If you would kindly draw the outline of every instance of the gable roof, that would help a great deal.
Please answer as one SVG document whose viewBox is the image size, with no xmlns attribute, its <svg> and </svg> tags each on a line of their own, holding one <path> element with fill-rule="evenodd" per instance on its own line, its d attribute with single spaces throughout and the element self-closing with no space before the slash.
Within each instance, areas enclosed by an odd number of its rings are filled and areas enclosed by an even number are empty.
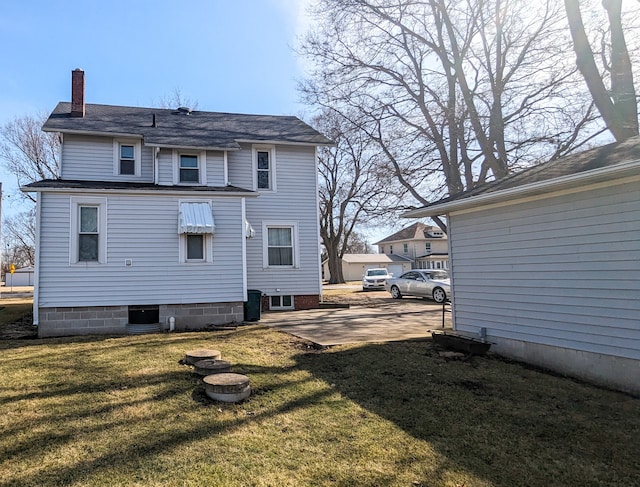
<svg viewBox="0 0 640 487">
<path fill-rule="evenodd" d="M 610 144 L 547 162 L 458 194 L 445 198 L 419 209 L 409 211 L 401 216 L 409 218 L 419 218 L 444 214 L 450 211 L 527 196 L 604 181 L 614 178 L 637 175 L 640 167 L 640 137 L 633 137 L 623 142 Z"/>
<path fill-rule="evenodd" d="M 121 136 L 141 137 L 146 145 L 161 147 L 168 147 L 202 149 L 238 150 L 240 141 L 302 144 L 307 145 L 333 145 L 332 141 L 296 117 L 292 116 L 255 115 L 197 111 L 131 107 L 91 104 L 85 104 L 85 117 L 71 117 L 71 102 L 60 102 L 43 126 L 43 131 L 84 134 L 97 134 L 117 137 Z"/>
<path fill-rule="evenodd" d="M 423 223 L 417 222 L 373 244 L 378 245 L 392 242 L 408 240 L 421 240 L 435 237 L 429 237 L 428 232 L 433 231 L 441 231 L 439 228 L 427 225 Z"/>
</svg>

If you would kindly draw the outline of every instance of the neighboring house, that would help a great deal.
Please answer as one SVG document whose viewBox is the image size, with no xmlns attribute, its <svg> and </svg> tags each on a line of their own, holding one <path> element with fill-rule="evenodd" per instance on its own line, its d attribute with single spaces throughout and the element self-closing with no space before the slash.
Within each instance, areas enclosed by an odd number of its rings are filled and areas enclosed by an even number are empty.
<svg viewBox="0 0 640 487">
<path fill-rule="evenodd" d="M 34 267 L 26 267 L 24 268 L 16 269 L 13 274 L 7 272 L 5 276 L 5 286 L 34 286 Z"/>
<path fill-rule="evenodd" d="M 397 276 L 410 269 L 412 264 L 410 260 L 400 256 L 379 254 L 344 254 L 342 260 L 342 270 L 345 281 L 361 281 L 366 269 L 375 268 L 385 268 L 390 273 Z M 326 280 L 328 280 L 330 276 L 328 265 L 328 261 L 323 261 L 323 272 Z"/>
<path fill-rule="evenodd" d="M 458 332 L 485 337 L 498 353 L 566 374 L 635 393 L 640 393 L 640 137 L 617 144 L 612 144 L 549 162 L 410 212 L 403 216 L 420 218 L 446 214 L 449 225 L 454 327 Z"/>
<path fill-rule="evenodd" d="M 318 307 L 321 291 L 316 164 L 316 147 L 332 142 L 295 117 L 233 114 L 193 111 L 183 107 L 175 110 L 84 104 L 84 71 L 72 72 L 72 103 L 59 103 L 42 129 L 61 134 L 61 178 L 28 184 L 23 190 L 37 193 L 37 257 L 35 278 L 34 319 L 41 336 L 99 333 L 121 333 L 139 322 L 175 323 L 175 329 L 191 329 L 242 320 L 248 290 L 261 290 L 263 306 L 272 309 L 300 309 Z"/>
<path fill-rule="evenodd" d="M 378 246 L 378 250 L 382 254 L 400 256 L 413 261 L 413 268 L 426 269 L 448 269 L 448 242 L 447 235 L 443 233 L 441 229 L 421 223 L 416 223 L 395 233 L 374 244 Z"/>
</svg>

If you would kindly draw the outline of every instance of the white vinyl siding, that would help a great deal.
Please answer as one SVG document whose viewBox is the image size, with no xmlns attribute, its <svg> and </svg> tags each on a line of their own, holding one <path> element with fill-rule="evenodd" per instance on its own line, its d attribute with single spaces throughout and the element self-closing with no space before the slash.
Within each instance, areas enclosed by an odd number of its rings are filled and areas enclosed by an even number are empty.
<svg viewBox="0 0 640 487">
<path fill-rule="evenodd" d="M 228 171 L 229 183 L 233 186 L 240 187 L 246 189 L 253 189 L 253 166 L 251 145 L 243 144 L 241 151 L 228 151 Z"/>
<path fill-rule="evenodd" d="M 458 330 L 475 333 L 482 327 L 486 327 L 489 340 L 498 337 L 597 353 L 640 359 L 640 223 L 639 189 L 637 182 L 597 189 L 467 213 L 452 214 L 450 219 L 451 257 L 453 279 L 455 324 Z"/>
<path fill-rule="evenodd" d="M 260 290 L 269 295 L 277 294 L 281 295 L 320 294 L 320 275 L 318 221 L 318 212 L 316 196 L 315 148 L 309 147 L 276 145 L 277 159 L 276 174 L 278 191 L 261 193 L 258 198 L 247 198 L 246 203 L 246 215 L 256 231 L 255 237 L 246 241 L 248 288 Z M 278 266 L 271 268 L 264 268 L 264 241 L 267 237 L 264 224 L 269 222 L 294 223 L 297 231 L 296 264 L 295 268 L 285 268 Z M 251 180 L 245 177 L 252 169 L 251 145 L 243 143 L 243 151 L 229 153 L 229 174 L 231 184 L 239 186 Z M 241 171 L 241 167 L 246 167 L 246 173 Z"/>
<path fill-rule="evenodd" d="M 152 148 L 143 146 L 139 147 L 140 166 L 135 175 L 121 175 L 116 169 L 118 158 L 117 141 L 123 139 L 108 137 L 96 137 L 65 134 L 62 152 L 62 165 L 61 178 L 69 180 L 153 182 L 153 163 Z M 126 142 L 135 144 L 136 140 L 126 139 Z"/>
<path fill-rule="evenodd" d="M 106 225 L 108 234 L 107 263 L 103 265 L 69 265 L 70 195 L 58 194 L 42 194 L 41 214 L 40 269 L 39 307 L 82 306 L 108 306 L 113 305 L 230 302 L 242 301 L 244 294 L 242 243 L 244 239 L 244 221 L 242 213 L 242 199 L 237 197 L 211 198 L 217 232 L 212 237 L 212 261 L 186 265 L 179 262 L 180 235 L 177 230 L 178 226 L 179 196 L 167 196 L 112 194 L 107 199 Z M 145 224 L 142 231 L 141 222 Z"/>
</svg>

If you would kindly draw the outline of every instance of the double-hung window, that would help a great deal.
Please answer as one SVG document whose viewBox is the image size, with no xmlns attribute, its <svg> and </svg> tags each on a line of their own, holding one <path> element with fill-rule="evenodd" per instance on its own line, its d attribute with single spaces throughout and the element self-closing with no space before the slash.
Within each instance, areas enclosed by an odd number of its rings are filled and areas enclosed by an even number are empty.
<svg viewBox="0 0 640 487">
<path fill-rule="evenodd" d="M 206 151 L 196 152 L 182 152 L 175 150 L 173 151 L 174 171 L 174 184 L 193 185 L 202 185 L 206 184 Z"/>
<path fill-rule="evenodd" d="M 121 175 L 135 175 L 135 153 L 133 145 L 120 144 L 120 167 L 119 171 Z"/>
<path fill-rule="evenodd" d="M 106 264 L 106 198 L 90 197 L 71 197 L 70 229 L 70 252 L 69 259 L 71 264 L 92 263 Z"/>
<path fill-rule="evenodd" d="M 141 170 L 141 145 L 140 141 L 127 139 L 123 140 L 118 139 L 114 139 L 114 174 L 118 176 L 140 176 Z"/>
<path fill-rule="evenodd" d="M 426 254 L 430 254 L 431 252 L 431 244 L 430 242 L 426 242 L 425 245 L 425 252 Z"/>
<path fill-rule="evenodd" d="M 79 223 L 78 246 L 78 261 L 82 262 L 89 261 L 93 261 L 98 262 L 99 248 L 99 225 L 98 206 L 91 206 L 81 205 L 79 208 Z"/>
<path fill-rule="evenodd" d="M 264 266 L 271 268 L 295 268 L 299 267 L 299 260 L 297 238 L 297 224 L 287 223 L 274 223 L 266 222 L 263 224 L 264 246 Z"/>
<path fill-rule="evenodd" d="M 256 181 L 256 189 L 264 191 L 275 191 L 275 147 L 272 145 L 257 145 L 253 147 L 253 159 Z"/>
<path fill-rule="evenodd" d="M 180 183 L 199 183 L 200 179 L 199 172 L 198 156 L 189 154 L 181 154 L 179 158 L 179 179 Z"/>
</svg>

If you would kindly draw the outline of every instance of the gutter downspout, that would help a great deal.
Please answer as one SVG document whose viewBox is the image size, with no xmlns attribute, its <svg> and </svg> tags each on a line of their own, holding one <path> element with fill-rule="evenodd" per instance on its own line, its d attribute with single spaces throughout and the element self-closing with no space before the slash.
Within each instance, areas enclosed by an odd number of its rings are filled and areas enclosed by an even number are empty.
<svg viewBox="0 0 640 487">
<path fill-rule="evenodd" d="M 42 193 L 38 193 L 36 200 L 36 233 L 35 240 L 36 244 L 35 255 L 34 278 L 33 316 L 33 326 L 39 326 L 39 286 L 40 264 L 40 252 L 41 244 L 40 246 L 41 234 L 41 209 Z"/>
<path fill-rule="evenodd" d="M 228 173 L 228 151 L 225 150 L 223 153 L 223 175 L 225 186 L 229 186 L 230 185 Z"/>
<path fill-rule="evenodd" d="M 248 287 L 247 268 L 247 239 L 245 233 L 246 209 L 246 199 L 242 197 L 240 202 L 241 208 L 241 235 L 242 273 L 242 281 L 243 303 L 248 301 L 247 285 Z"/>
<path fill-rule="evenodd" d="M 153 167 L 154 175 L 153 173 L 154 184 L 158 186 L 159 176 L 159 156 L 160 148 L 158 147 L 152 147 L 153 159 Z"/>
</svg>

